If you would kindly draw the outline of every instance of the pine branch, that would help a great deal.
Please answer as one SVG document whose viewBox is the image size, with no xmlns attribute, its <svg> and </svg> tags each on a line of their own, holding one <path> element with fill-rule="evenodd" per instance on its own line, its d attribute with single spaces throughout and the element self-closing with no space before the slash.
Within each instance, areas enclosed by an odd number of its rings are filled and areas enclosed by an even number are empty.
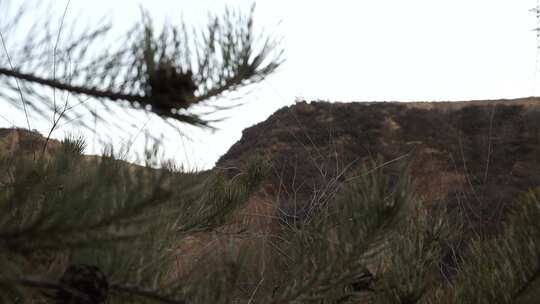
<svg viewBox="0 0 540 304">
<path fill-rule="evenodd" d="M 373 258 L 367 257 L 384 252 L 385 246 L 379 246 L 387 233 L 396 228 L 396 224 L 407 217 L 413 200 L 409 178 L 404 167 L 399 173 L 395 185 L 391 185 L 387 173 L 383 172 L 384 166 L 379 166 L 377 161 L 370 164 L 371 170 L 366 165 L 360 172 L 359 177 L 353 180 L 328 203 L 331 208 L 324 208 L 313 213 L 312 217 L 297 229 L 292 228 L 285 236 L 284 249 L 291 262 L 286 265 L 287 286 L 274 296 L 271 303 L 281 303 L 299 301 L 310 301 L 314 299 L 332 299 L 336 301 L 346 298 L 351 294 L 351 287 L 361 283 L 362 275 L 366 273 L 366 265 L 373 262 Z"/>
<path fill-rule="evenodd" d="M 223 224 L 230 214 L 245 203 L 264 176 L 266 171 L 264 162 L 258 161 L 252 162 L 247 171 L 231 181 L 227 181 L 219 174 L 189 174 L 165 170 L 157 171 L 146 168 L 131 168 L 110 156 L 98 162 L 86 162 L 81 155 L 84 143 L 75 138 L 64 142 L 64 147 L 47 159 L 30 159 L 16 154 L 10 159 L 0 159 L 0 172 L 10 172 L 10 179 L 0 190 L 0 206 L 10 211 L 0 214 L 0 268 L 4 269 L 1 275 L 25 279 L 1 281 L 12 287 L 23 286 L 36 289 L 53 288 L 60 290 L 58 285 L 37 279 L 43 275 L 39 268 L 48 266 L 43 259 L 34 260 L 36 256 L 45 255 L 48 259 L 69 253 L 70 261 L 99 266 L 109 274 L 111 280 L 127 283 L 115 285 L 117 292 L 169 303 L 184 303 L 174 298 L 184 297 L 183 288 L 179 293 L 179 285 L 193 290 L 193 284 L 188 281 L 171 280 L 171 266 L 175 264 L 175 249 L 185 236 L 202 230 L 209 231 Z M 201 292 L 214 286 L 202 285 Z M 26 269 L 25 263 L 34 266 Z"/>
<path fill-rule="evenodd" d="M 479 237 L 471 242 L 466 256 L 463 257 L 462 264 L 450 287 L 442 290 L 439 298 L 435 298 L 434 302 L 451 303 L 514 303 L 527 295 L 540 274 L 540 223 L 538 219 L 540 215 L 540 188 L 535 188 L 521 197 L 515 202 L 505 225 L 505 229 L 500 235 L 486 240 Z"/>
<path fill-rule="evenodd" d="M 282 52 L 277 49 L 278 41 L 268 36 L 259 47 L 253 28 L 252 12 L 248 17 L 227 10 L 223 17 L 215 17 L 204 33 L 190 40 L 185 27 L 164 26 L 160 34 L 156 35 L 150 18 L 143 11 L 143 21 L 125 34 L 125 39 L 115 47 L 102 48 L 101 42 L 108 37 L 109 27 L 104 26 L 97 30 L 83 32 L 65 47 L 55 46 L 55 58 L 68 57 L 55 63 L 54 77 L 42 76 L 40 72 L 48 69 L 48 63 L 41 60 L 44 55 L 38 51 L 38 46 L 45 44 L 48 34 L 43 38 L 28 37 L 24 46 L 17 53 L 24 53 L 19 62 L 8 68 L 0 65 L 0 75 L 5 76 L 3 82 L 8 91 L 22 91 L 19 87 L 13 86 L 10 80 L 26 82 L 27 96 L 39 97 L 29 103 L 42 103 L 52 111 L 57 111 L 55 100 L 49 101 L 32 89 L 31 83 L 97 99 L 103 102 L 113 102 L 126 101 L 132 108 L 147 109 L 164 118 L 172 118 L 195 126 L 209 127 L 209 122 L 195 114 L 185 112 L 195 105 L 205 104 L 212 99 L 237 90 L 242 87 L 258 82 L 274 72 L 283 63 Z M 88 50 L 99 44 L 103 52 L 92 58 Z M 15 104 L 10 95 L 3 92 L 2 95 Z M 39 109 L 33 104 L 34 112 Z"/>
<path fill-rule="evenodd" d="M 97 98 L 105 98 L 113 101 L 122 100 L 133 102 L 138 102 L 144 105 L 150 104 L 152 99 L 144 96 L 132 94 L 123 94 L 118 92 L 99 90 L 100 89 L 72 85 L 56 80 L 39 77 L 32 74 L 28 74 L 0 67 L 0 74 L 9 77 L 11 77 L 26 81 L 35 83 L 62 90 L 68 91 L 75 94 L 82 94 Z"/>
</svg>

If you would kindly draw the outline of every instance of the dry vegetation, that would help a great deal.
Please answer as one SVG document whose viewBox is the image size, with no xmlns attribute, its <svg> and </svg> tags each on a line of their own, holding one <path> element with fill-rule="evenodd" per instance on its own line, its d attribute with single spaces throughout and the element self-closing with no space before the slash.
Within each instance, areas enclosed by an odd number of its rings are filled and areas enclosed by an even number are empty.
<svg viewBox="0 0 540 304">
<path fill-rule="evenodd" d="M 248 155 L 261 154 L 271 165 L 271 172 L 249 197 L 246 203 L 238 206 L 222 223 L 209 230 L 190 231 L 167 248 L 172 253 L 167 272 L 162 282 L 187 282 L 213 285 L 207 274 L 220 274 L 219 302 L 266 303 L 308 302 L 317 299 L 325 303 L 363 303 L 369 300 L 381 303 L 466 303 L 472 299 L 489 299 L 487 295 L 475 294 L 461 284 L 490 288 L 501 281 L 472 282 L 480 259 L 490 261 L 487 249 L 500 244 L 504 254 L 515 254 L 501 238 L 520 231 L 521 211 L 516 211 L 523 193 L 538 186 L 540 135 L 540 102 L 535 99 L 462 103 L 418 103 L 414 104 L 384 103 L 356 104 L 302 103 L 278 111 L 266 121 L 244 131 L 243 137 L 219 162 L 215 170 L 225 170 L 230 180 L 236 180 L 245 167 Z M 32 155 L 35 147 L 43 148 L 43 140 L 35 133 L 19 130 L 1 130 L 0 149 L 9 153 L 17 151 Z M 403 203 L 404 209 L 386 210 L 393 215 L 382 222 L 370 223 L 374 206 L 361 204 L 379 196 Z M 523 276 L 531 279 L 525 284 L 535 286 L 537 274 L 534 264 Z M 49 267 L 60 269 L 68 261 L 61 255 L 54 258 Z M 517 289 L 524 302 L 536 291 Z M 509 236 L 509 246 L 523 254 L 526 250 L 512 243 Z M 49 149 L 58 149 L 60 143 L 51 140 Z M 349 226 L 346 219 L 350 215 L 358 220 Z M 175 184 L 164 180 L 165 188 L 174 188 Z M 202 303 L 200 298 L 192 297 L 192 303 Z M 519 279 L 507 286 L 520 286 Z M 409 187 L 403 180 L 411 177 Z M 262 139 L 259 132 L 270 134 Z M 421 262 L 423 266 L 415 266 L 413 261 Z"/>
</svg>

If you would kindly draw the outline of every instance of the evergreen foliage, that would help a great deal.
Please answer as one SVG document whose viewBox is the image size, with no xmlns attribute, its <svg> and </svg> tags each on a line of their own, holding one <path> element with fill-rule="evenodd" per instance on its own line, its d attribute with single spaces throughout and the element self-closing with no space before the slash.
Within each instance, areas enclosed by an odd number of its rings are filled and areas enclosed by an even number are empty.
<svg viewBox="0 0 540 304">
<path fill-rule="evenodd" d="M 0 59 L 0 84 L 3 88 L 0 96 L 26 112 L 30 111 L 46 117 L 52 111 L 68 120 L 73 119 L 71 110 L 75 105 L 61 107 L 55 95 L 49 96 L 31 84 L 36 84 L 55 90 L 68 92 L 80 100 L 79 104 L 92 112 L 92 103 L 87 103 L 88 99 L 101 101 L 105 107 L 113 101 L 122 106 L 125 102 L 131 107 L 152 112 L 163 118 L 170 118 L 184 123 L 201 127 L 210 127 L 209 122 L 192 110 L 194 105 L 206 105 L 215 110 L 224 109 L 208 101 L 260 81 L 277 70 L 283 61 L 278 39 L 254 32 L 253 15 L 254 5 L 249 16 L 228 9 L 222 16 L 212 16 L 206 29 L 190 31 L 184 24 L 177 26 L 167 24 L 160 30 L 156 30 L 150 17 L 144 11 L 142 21 L 124 34 L 123 39 L 115 39 L 111 46 L 102 45 L 110 39 L 111 24 L 102 24 L 78 33 L 71 32 L 59 45 L 60 34 L 67 25 L 63 23 L 55 30 L 45 18 L 35 23 L 32 30 L 18 44 L 14 37 L 9 41 L 3 37 L 19 33 L 25 10 L 13 16 L 5 16 L 2 40 L 4 51 L 12 50 Z M 53 33 L 58 33 L 51 60 L 44 60 L 50 56 L 48 48 L 42 49 L 53 41 Z M 102 118 L 99 113 L 91 112 L 98 118 Z"/>
<path fill-rule="evenodd" d="M 174 265 L 178 247 L 190 234 L 219 231 L 235 211 L 242 206 L 264 177 L 268 166 L 259 160 L 254 160 L 244 174 L 228 179 L 218 173 L 184 173 L 169 169 L 158 170 L 128 165 L 110 153 L 102 158 L 88 159 L 81 154 L 85 143 L 81 139 L 71 138 L 63 142 L 62 149 L 48 158 L 33 158 L 27 155 L 3 156 L 1 163 L 3 172 L 0 205 L 5 210 L 0 217 L 1 259 L 0 295 L 5 303 L 60 303 L 87 303 L 83 295 L 74 302 L 58 300 L 75 297 L 86 281 L 84 274 L 90 270 L 73 273 L 73 269 L 95 269 L 93 276 L 105 280 L 108 302 L 113 303 L 432 303 L 510 302 L 533 303 L 538 274 L 537 215 L 540 209 L 538 190 L 532 190 L 519 199 L 503 233 L 495 239 L 474 239 L 459 260 L 454 256 L 455 272 L 445 271 L 456 242 L 462 238 L 458 215 L 451 215 L 442 208 L 431 208 L 416 197 L 406 168 L 391 172 L 376 162 L 367 165 L 352 179 L 335 189 L 326 204 L 320 205 L 303 220 L 283 225 L 270 236 L 272 246 L 267 258 L 272 269 L 265 271 L 261 269 L 259 248 L 234 244 L 221 249 L 222 259 L 210 260 L 196 272 L 178 278 Z"/>
<path fill-rule="evenodd" d="M 239 233 L 226 234 L 230 221 L 258 188 L 271 166 L 261 159 L 253 159 L 243 173 L 231 178 L 219 171 L 188 173 L 169 165 L 159 170 L 127 164 L 111 150 L 98 158 L 84 157 L 85 140 L 76 137 L 64 139 L 60 150 L 49 155 L 0 154 L 0 302 L 6 303 L 308 303 L 535 303 L 540 273 L 540 191 L 537 187 L 517 199 L 501 233 L 497 237 L 475 236 L 474 240 L 465 239 L 461 215 L 423 201 L 416 195 L 407 164 L 392 170 L 381 160 L 365 164 L 357 174 L 344 182 L 332 180 L 325 189 L 325 201 L 309 207 L 305 217 L 283 222 L 262 236 Z M 86 50 L 110 30 L 107 26 L 88 31 L 55 51 L 54 57 L 69 56 L 77 65 L 70 69 L 55 60 L 52 77 L 45 72 L 49 65 L 38 46 L 51 39 L 50 32 L 28 38 L 19 53 L 21 57 L 0 59 L 0 82 L 8 92 L 1 93 L 6 99 L 39 112 L 46 110 L 68 115 L 34 88 L 25 87 L 28 98 L 17 99 L 12 92 L 21 92 L 20 82 L 40 85 L 107 102 L 123 100 L 133 107 L 146 108 L 165 119 L 171 118 L 198 126 L 208 126 L 208 121 L 188 111 L 192 106 L 262 79 L 275 71 L 282 61 L 274 39 L 265 38 L 257 50 L 252 18 L 228 11 L 222 18 L 215 18 L 197 40 L 190 40 L 184 27 L 167 27 L 156 35 L 148 16 L 131 31 L 119 47 L 90 58 Z M 190 252 L 179 246 L 197 234 L 218 235 L 225 242 L 209 257 L 200 257 L 191 271 L 181 274 L 175 263 L 178 256 Z M 6 29 L 14 28 L 20 16 L 15 16 Z M 464 242 L 468 245 L 461 249 L 455 244 Z M 244 237 L 253 238 L 247 242 L 238 242 Z"/>
<path fill-rule="evenodd" d="M 97 265 L 110 281 L 111 292 L 130 297 L 137 295 L 144 297 L 143 290 L 158 290 L 170 300 L 182 296 L 190 286 L 170 282 L 175 247 L 186 234 L 211 230 L 221 225 L 234 209 L 243 204 L 264 175 L 265 165 L 259 161 L 253 163 L 247 173 L 230 182 L 218 173 L 182 173 L 171 168 L 158 171 L 142 167 L 129 166 L 124 162 L 115 158 L 112 153 L 99 159 L 87 159 L 80 154 L 84 142 L 78 139 L 65 141 L 62 150 L 49 159 L 18 156 L 2 157 L 0 171 L 5 173 L 1 190 L 0 205 L 4 211 L 0 216 L 1 276 L 3 300 L 9 303 L 17 299 L 27 299 L 39 297 L 25 287 L 38 287 L 61 290 L 62 286 L 55 282 L 59 275 L 58 270 L 69 264 L 86 264 Z"/>
<path fill-rule="evenodd" d="M 540 188 L 535 188 L 526 193 L 514 203 L 514 207 L 505 226 L 505 231 L 498 237 L 483 241 L 479 236 L 471 243 L 468 254 L 463 260 L 462 267 L 454 279 L 452 288 L 444 292 L 445 300 L 440 299 L 442 303 L 537 303 L 539 294 L 538 286 L 540 275 L 540 228 L 538 220 L 540 216 Z"/>
</svg>

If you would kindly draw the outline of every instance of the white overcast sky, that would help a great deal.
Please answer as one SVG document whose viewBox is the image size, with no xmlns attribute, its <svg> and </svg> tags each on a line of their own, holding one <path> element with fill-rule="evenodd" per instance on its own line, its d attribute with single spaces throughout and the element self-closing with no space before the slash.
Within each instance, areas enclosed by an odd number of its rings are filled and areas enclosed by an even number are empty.
<svg viewBox="0 0 540 304">
<path fill-rule="evenodd" d="M 534 95 L 540 87 L 535 82 L 535 66 L 537 54 L 536 34 L 532 31 L 537 23 L 535 16 L 528 10 L 537 5 L 536 0 L 332 0 L 260 0 L 256 2 L 255 23 L 266 32 L 282 36 L 286 62 L 277 73 L 253 89 L 242 101 L 248 104 L 226 114 L 231 118 L 217 125 L 221 130 L 213 133 L 194 130 L 188 131 L 193 140 L 180 139 L 176 134 L 170 134 L 163 144 L 164 155 L 196 168 L 208 168 L 240 138 L 243 129 L 263 120 L 282 106 L 293 104 L 295 99 L 341 101 L 433 101 L 514 98 Z M 235 0 L 138 0 L 71 0 L 68 13 L 79 16 L 83 23 L 101 16 L 110 16 L 119 33 L 140 19 L 140 6 L 145 7 L 156 21 L 169 20 L 172 24 L 183 18 L 189 25 L 206 25 L 208 12 L 221 13 L 226 6 L 248 10 L 253 1 Z M 49 0 L 59 9 L 58 19 L 67 0 Z M 17 125 L 26 126 L 24 121 L 11 116 Z M 90 153 L 97 152 L 103 147 L 89 146 Z M 62 138 L 63 132 L 59 131 L 53 135 Z M 0 120 L 0 126 L 8 126 L 7 122 Z M 151 128 L 155 122 L 151 121 L 146 128 Z"/>
</svg>

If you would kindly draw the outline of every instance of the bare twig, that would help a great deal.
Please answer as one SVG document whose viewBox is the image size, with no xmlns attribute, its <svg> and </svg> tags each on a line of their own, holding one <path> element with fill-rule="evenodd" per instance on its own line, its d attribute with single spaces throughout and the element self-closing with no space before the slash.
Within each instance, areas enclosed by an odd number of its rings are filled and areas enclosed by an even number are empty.
<svg viewBox="0 0 540 304">
<path fill-rule="evenodd" d="M 19 82 L 16 78 L 16 83 L 17 87 L 23 107 L 25 115 L 28 128 L 28 130 L 31 130 L 28 114 L 26 107 L 26 103 L 23 96 L 22 90 L 20 86 Z M 6 69 L 3 69 L 9 72 L 13 71 L 14 72 L 15 72 L 14 68 L 12 64 L 11 58 L 8 52 L 2 32 L 0 30 L 0 38 L 9 63 L 11 71 Z"/>
<path fill-rule="evenodd" d="M 61 23 L 59 28 L 58 33 L 53 51 L 53 80 L 56 80 L 56 70 L 57 66 L 56 64 L 57 50 L 63 26 L 67 12 L 69 5 L 71 0 L 68 0 L 65 7 L 63 15 L 61 19 Z M 53 109 L 54 107 L 53 116 L 53 124 L 54 124 L 56 113 L 56 90 L 57 89 L 53 88 Z"/>
</svg>

